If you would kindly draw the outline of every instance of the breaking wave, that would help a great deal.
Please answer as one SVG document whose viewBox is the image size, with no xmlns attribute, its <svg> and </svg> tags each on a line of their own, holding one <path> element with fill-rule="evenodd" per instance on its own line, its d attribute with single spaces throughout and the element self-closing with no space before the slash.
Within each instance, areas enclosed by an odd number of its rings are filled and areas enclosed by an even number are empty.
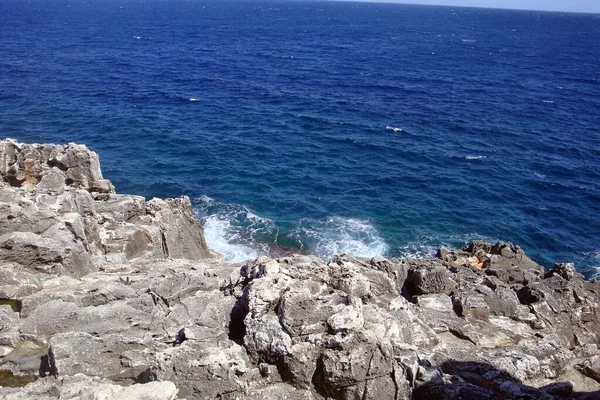
<svg viewBox="0 0 600 400">
<path fill-rule="evenodd" d="M 205 237 L 208 246 L 221 254 L 226 261 L 235 262 L 241 262 L 255 258 L 260 255 L 265 255 L 271 253 L 271 243 L 276 241 L 278 231 L 274 223 L 270 219 L 261 217 L 252 212 L 246 207 L 242 205 L 223 203 L 206 196 L 195 199 L 196 212 L 204 229 Z"/>
<path fill-rule="evenodd" d="M 365 220 L 337 217 L 330 217 L 322 220 L 312 219 L 303 219 L 288 226 L 278 226 L 271 219 L 260 216 L 249 210 L 246 206 L 219 202 L 206 196 L 202 196 L 194 200 L 196 212 L 204 228 L 205 238 L 209 248 L 220 253 L 227 262 L 241 262 L 263 255 L 275 256 L 292 253 L 304 253 L 318 256 L 326 260 L 336 254 L 345 253 L 352 256 L 367 257 L 387 254 L 388 246 L 375 227 Z"/>
<path fill-rule="evenodd" d="M 327 259 L 336 254 L 345 253 L 349 255 L 360 257 L 369 257 L 385 254 L 388 250 L 388 246 L 375 227 L 365 220 L 337 217 L 330 217 L 325 220 L 317 221 L 319 220 L 305 219 L 301 220 L 294 232 L 294 235 L 307 251 L 311 254 Z"/>
<path fill-rule="evenodd" d="M 386 130 L 389 130 L 395 132 L 393 133 L 403 132 L 403 129 L 398 127 L 390 126 L 385 126 Z"/>
<path fill-rule="evenodd" d="M 203 224 L 205 239 L 209 248 L 221 254 L 225 260 L 232 262 L 242 262 L 246 260 L 255 258 L 259 255 L 257 251 L 246 245 L 237 242 L 241 239 L 238 229 L 232 226 L 229 220 L 221 218 L 217 215 L 211 215 L 203 219 Z"/>
<path fill-rule="evenodd" d="M 587 266 L 588 269 L 583 271 L 579 271 L 585 274 L 589 274 L 591 278 L 600 279 L 600 250 L 593 251 L 584 253 L 580 260 L 576 260 L 576 266 L 578 270 L 582 265 Z"/>
</svg>

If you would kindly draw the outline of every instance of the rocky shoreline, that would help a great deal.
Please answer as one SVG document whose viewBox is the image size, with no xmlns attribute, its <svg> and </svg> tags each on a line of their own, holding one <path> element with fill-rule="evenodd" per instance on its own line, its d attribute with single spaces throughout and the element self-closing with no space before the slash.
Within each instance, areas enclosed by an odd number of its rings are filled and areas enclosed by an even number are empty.
<svg viewBox="0 0 600 400">
<path fill-rule="evenodd" d="M 303 254 L 276 258 L 261 257 L 242 265 L 225 263 L 207 245 L 188 198 L 146 200 L 140 196 L 116 194 L 110 182 L 102 177 L 98 156 L 83 145 L 22 144 L 6 138 L 0 145 L 0 399 L 279 399 L 600 399 L 599 314 L 600 283 L 585 280 L 571 264 L 558 264 L 548 272 L 528 258 L 520 248 L 510 243 L 473 242 L 459 250 L 440 249 L 436 257 L 400 260 L 378 257 L 367 259 L 337 255 L 328 262 Z"/>
</svg>

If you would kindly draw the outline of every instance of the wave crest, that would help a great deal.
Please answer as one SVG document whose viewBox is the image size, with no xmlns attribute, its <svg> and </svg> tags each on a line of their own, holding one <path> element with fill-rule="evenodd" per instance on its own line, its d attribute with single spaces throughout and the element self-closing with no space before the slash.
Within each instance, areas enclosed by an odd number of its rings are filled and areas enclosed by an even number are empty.
<svg viewBox="0 0 600 400">
<path fill-rule="evenodd" d="M 474 156 L 470 155 L 468 155 L 463 158 L 466 160 L 480 160 L 485 159 L 488 157 L 481 155 Z"/>
<path fill-rule="evenodd" d="M 310 219 L 305 219 L 300 222 L 293 235 L 307 248 L 309 253 L 316 255 L 325 259 L 329 258 L 336 254 L 345 253 L 352 256 L 361 257 L 371 257 L 384 254 L 388 251 L 388 246 L 379 234 L 374 226 L 367 221 L 358 219 L 337 217 L 330 217 L 325 220 L 318 221 Z"/>
<path fill-rule="evenodd" d="M 238 230 L 233 227 L 230 221 L 217 215 L 211 215 L 203 219 L 202 223 L 204 230 L 205 239 L 209 248 L 216 251 L 221 254 L 226 261 L 235 262 L 243 262 L 249 259 L 253 259 L 259 256 L 257 251 L 243 244 L 239 243 L 240 237 Z"/>
<path fill-rule="evenodd" d="M 259 215 L 243 205 L 220 202 L 205 195 L 194 199 L 196 213 L 204 229 L 205 239 L 210 248 L 220 253 L 227 262 L 242 262 L 263 255 L 279 256 L 296 252 L 306 253 L 327 259 L 336 254 L 345 253 L 351 256 L 362 257 L 370 257 L 387 254 L 388 245 L 369 221 L 353 218 L 331 217 L 323 219 L 304 218 L 297 222 L 291 222 L 287 225 L 278 225 L 273 220 Z"/>
<path fill-rule="evenodd" d="M 241 262 L 271 253 L 271 247 L 270 243 L 277 239 L 278 230 L 273 221 L 267 218 L 261 217 L 249 210 L 246 206 L 219 202 L 207 196 L 202 196 L 195 199 L 196 213 L 204 229 L 205 239 L 209 248 L 220 253 L 227 262 Z"/>
<path fill-rule="evenodd" d="M 395 133 L 402 132 L 403 132 L 403 129 L 398 127 L 390 126 L 385 126 L 386 130 L 389 130 Z"/>
</svg>

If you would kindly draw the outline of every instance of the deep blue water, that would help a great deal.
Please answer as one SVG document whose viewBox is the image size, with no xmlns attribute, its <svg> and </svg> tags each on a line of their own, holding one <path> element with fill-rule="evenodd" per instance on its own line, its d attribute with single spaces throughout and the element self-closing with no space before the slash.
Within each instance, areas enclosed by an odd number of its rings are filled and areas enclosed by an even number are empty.
<svg viewBox="0 0 600 400">
<path fill-rule="evenodd" d="M 100 154 L 104 175 L 114 183 L 118 192 L 157 196 L 190 195 L 204 224 L 210 245 L 235 260 L 287 246 L 325 257 L 342 250 L 361 256 L 382 253 L 396 256 L 430 252 L 437 245 L 457 246 L 472 238 L 509 240 L 521 245 L 534 260 L 548 267 L 555 261 L 575 261 L 580 270 L 591 275 L 600 265 L 600 15 L 381 4 L 298 1 L 232 1 L 0 0 L 0 136 L 31 142 L 83 142 Z"/>
</svg>

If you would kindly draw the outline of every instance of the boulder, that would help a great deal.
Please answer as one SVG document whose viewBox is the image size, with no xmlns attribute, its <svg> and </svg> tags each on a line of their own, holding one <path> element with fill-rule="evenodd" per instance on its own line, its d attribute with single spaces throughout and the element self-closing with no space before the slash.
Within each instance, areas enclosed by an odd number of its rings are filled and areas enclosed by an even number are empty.
<svg viewBox="0 0 600 400">
<path fill-rule="evenodd" d="M 414 294 L 428 294 L 441 293 L 446 289 L 448 276 L 446 267 L 434 259 L 413 259 L 406 262 L 409 266 L 407 280 L 410 292 Z"/>
</svg>

